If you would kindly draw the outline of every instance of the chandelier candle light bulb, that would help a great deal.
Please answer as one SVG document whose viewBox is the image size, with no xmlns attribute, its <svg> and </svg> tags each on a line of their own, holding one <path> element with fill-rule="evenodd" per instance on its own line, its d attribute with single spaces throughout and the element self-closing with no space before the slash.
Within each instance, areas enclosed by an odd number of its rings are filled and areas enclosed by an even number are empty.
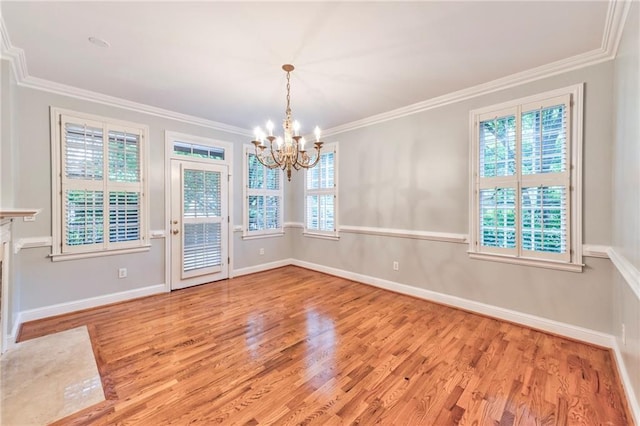
<svg viewBox="0 0 640 426">
<path fill-rule="evenodd" d="M 290 104 L 290 74 L 294 69 L 294 65 L 286 64 L 281 67 L 286 72 L 287 84 L 287 102 L 283 124 L 284 136 L 273 136 L 274 124 L 269 120 L 266 125 L 268 136 L 266 136 L 258 126 L 254 132 L 255 138 L 252 142 L 255 147 L 255 155 L 259 162 L 270 169 L 280 168 L 287 173 L 287 177 L 290 182 L 292 169 L 311 168 L 317 164 L 320 158 L 320 154 L 323 143 L 320 139 L 320 129 L 316 125 L 314 132 L 316 140 L 314 144 L 315 154 L 309 155 L 305 149 L 306 140 L 300 136 L 300 123 L 292 120 Z M 265 153 L 266 145 L 264 139 L 269 142 L 268 151 Z"/>
</svg>

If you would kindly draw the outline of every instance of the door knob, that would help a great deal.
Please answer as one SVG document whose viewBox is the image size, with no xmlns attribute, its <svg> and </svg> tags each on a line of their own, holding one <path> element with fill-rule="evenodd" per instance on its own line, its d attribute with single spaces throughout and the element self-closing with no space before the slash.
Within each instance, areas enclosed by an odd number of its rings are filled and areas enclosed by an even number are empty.
<svg viewBox="0 0 640 426">
<path fill-rule="evenodd" d="M 178 220 L 173 220 L 172 224 L 173 223 L 174 224 L 178 224 Z"/>
<path fill-rule="evenodd" d="M 179 233 L 179 230 L 177 229 L 175 229 L 171 232 L 175 235 Z"/>
</svg>

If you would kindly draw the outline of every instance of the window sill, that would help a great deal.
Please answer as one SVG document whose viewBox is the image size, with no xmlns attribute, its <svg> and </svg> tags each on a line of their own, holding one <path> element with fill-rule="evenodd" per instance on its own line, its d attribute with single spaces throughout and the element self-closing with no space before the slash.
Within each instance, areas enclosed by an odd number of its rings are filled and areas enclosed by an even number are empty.
<svg viewBox="0 0 640 426">
<path fill-rule="evenodd" d="M 282 231 L 277 231 L 279 232 L 274 232 L 259 234 L 246 234 L 242 236 L 243 241 L 244 240 L 250 240 L 267 238 L 280 237 L 284 236 L 286 234 Z"/>
<path fill-rule="evenodd" d="M 491 254 L 472 252 L 468 252 L 470 258 L 473 259 L 490 261 L 506 263 L 526 266 L 530 266 L 550 269 L 574 272 L 582 272 L 584 264 L 569 263 L 546 260 L 527 258 L 521 258 L 510 256 Z"/>
<path fill-rule="evenodd" d="M 120 249 L 100 251 L 93 252 L 73 253 L 60 253 L 48 255 L 54 263 L 55 262 L 73 260 L 91 258 L 108 256 L 126 254 L 145 252 L 150 250 L 151 245 L 145 245 L 132 248 Z"/>
<path fill-rule="evenodd" d="M 340 238 L 338 234 L 336 233 L 321 233 L 315 232 L 303 231 L 303 236 L 307 237 L 330 240 L 338 241 Z"/>
</svg>

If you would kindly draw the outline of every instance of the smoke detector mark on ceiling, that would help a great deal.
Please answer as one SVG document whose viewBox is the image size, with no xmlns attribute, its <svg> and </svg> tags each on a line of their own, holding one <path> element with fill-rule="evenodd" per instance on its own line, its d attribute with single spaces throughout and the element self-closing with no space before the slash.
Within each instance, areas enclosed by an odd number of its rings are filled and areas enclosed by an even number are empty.
<svg viewBox="0 0 640 426">
<path fill-rule="evenodd" d="M 102 48 L 106 48 L 110 47 L 110 43 L 100 38 L 91 36 L 93 37 L 88 37 L 88 41 L 93 44 L 97 46 Z"/>
</svg>

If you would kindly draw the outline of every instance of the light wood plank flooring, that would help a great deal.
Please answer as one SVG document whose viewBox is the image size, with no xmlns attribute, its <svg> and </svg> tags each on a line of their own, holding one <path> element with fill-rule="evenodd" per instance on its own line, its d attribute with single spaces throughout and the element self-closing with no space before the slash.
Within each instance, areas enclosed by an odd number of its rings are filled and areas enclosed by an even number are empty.
<svg viewBox="0 0 640 426">
<path fill-rule="evenodd" d="M 87 324 L 107 400 L 62 420 L 58 424 L 265 424 L 528 425 L 627 425 L 631 423 L 610 351 L 512 324 L 292 266 L 238 278 L 25 324 L 19 338 L 23 340 Z"/>
</svg>

